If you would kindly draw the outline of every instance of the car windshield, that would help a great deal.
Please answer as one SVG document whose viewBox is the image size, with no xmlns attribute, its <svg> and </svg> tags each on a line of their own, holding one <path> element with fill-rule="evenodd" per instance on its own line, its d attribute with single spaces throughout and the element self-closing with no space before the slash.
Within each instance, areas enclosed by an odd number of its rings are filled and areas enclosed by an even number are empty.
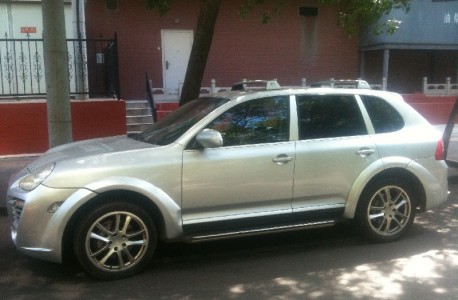
<svg viewBox="0 0 458 300">
<path fill-rule="evenodd" d="M 173 142 L 190 128 L 207 115 L 218 107 L 229 101 L 227 98 L 218 98 L 207 97 L 203 98 L 199 98 L 188 103 L 182 106 L 165 117 L 141 133 L 139 134 L 130 136 L 132 138 L 156 145 L 166 145 Z"/>
</svg>

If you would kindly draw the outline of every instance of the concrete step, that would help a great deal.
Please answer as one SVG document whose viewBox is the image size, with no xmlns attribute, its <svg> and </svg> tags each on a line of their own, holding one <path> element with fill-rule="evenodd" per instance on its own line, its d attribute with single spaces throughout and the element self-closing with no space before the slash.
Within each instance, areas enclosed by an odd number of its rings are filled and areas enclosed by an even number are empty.
<svg viewBox="0 0 458 300">
<path fill-rule="evenodd" d="M 126 116 L 127 125 L 134 124 L 152 124 L 153 122 L 153 117 L 150 115 L 133 115 L 129 116 Z"/>
<path fill-rule="evenodd" d="M 134 101 L 126 101 L 126 117 L 127 133 L 137 133 L 142 131 L 146 129 L 154 123 L 149 103 L 145 100 L 138 100 Z"/>
<path fill-rule="evenodd" d="M 150 108 L 126 108 L 126 115 L 127 117 L 132 116 L 143 116 L 147 115 L 151 116 L 151 112 Z"/>
<path fill-rule="evenodd" d="M 129 100 L 127 101 L 126 102 L 126 109 L 143 108 L 150 108 L 149 103 L 145 100 Z"/>
<path fill-rule="evenodd" d="M 128 124 L 127 127 L 127 132 L 128 134 L 133 133 L 138 133 L 143 131 L 150 127 L 153 124 L 143 123 L 136 123 L 134 124 Z"/>
</svg>

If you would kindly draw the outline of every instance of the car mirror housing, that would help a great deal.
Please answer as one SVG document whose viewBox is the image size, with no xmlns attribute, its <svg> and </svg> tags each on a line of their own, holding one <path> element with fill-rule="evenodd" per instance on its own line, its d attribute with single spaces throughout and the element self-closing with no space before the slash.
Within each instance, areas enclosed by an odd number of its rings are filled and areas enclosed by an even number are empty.
<svg viewBox="0 0 458 300">
<path fill-rule="evenodd" d="M 196 137 L 197 142 L 204 148 L 217 148 L 223 146 L 223 139 L 221 133 L 215 130 L 211 129 L 204 129 L 198 133 Z"/>
</svg>

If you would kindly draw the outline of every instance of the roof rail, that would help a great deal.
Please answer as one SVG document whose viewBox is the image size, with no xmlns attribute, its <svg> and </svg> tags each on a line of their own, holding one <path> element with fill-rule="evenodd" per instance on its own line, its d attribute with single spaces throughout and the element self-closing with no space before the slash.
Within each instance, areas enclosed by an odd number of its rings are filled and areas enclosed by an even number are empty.
<svg viewBox="0 0 458 300">
<path fill-rule="evenodd" d="M 247 80 L 249 81 L 245 81 L 239 82 L 234 84 L 231 89 L 232 91 L 243 90 L 260 90 L 258 89 L 272 90 L 281 89 L 281 87 L 276 80 Z M 249 88 L 248 85 L 253 85 Z"/>
<path fill-rule="evenodd" d="M 342 88 L 347 88 L 366 89 L 371 89 L 370 85 L 365 81 L 360 79 L 354 80 L 336 80 L 332 79 L 328 81 L 322 81 L 311 84 L 311 87 L 321 87 Z"/>
</svg>

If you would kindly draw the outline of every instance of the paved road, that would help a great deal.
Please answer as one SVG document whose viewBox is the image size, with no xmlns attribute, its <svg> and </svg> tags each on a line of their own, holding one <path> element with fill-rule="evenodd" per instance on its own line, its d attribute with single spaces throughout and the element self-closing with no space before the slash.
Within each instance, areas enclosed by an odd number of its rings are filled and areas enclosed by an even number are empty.
<svg viewBox="0 0 458 300">
<path fill-rule="evenodd" d="M 134 277 L 113 282 L 98 281 L 88 277 L 75 266 L 65 266 L 49 263 L 26 257 L 16 251 L 10 240 L 6 216 L 0 216 L 0 299 L 11 299 L 119 299 L 458 299 L 458 177 L 453 177 L 451 187 L 452 194 L 449 202 L 438 209 L 418 216 L 410 235 L 399 242 L 386 244 L 371 244 L 366 242 L 348 225 L 342 225 L 331 228 L 246 239 L 242 239 L 193 245 L 180 244 L 164 246 L 146 271 Z"/>
</svg>

